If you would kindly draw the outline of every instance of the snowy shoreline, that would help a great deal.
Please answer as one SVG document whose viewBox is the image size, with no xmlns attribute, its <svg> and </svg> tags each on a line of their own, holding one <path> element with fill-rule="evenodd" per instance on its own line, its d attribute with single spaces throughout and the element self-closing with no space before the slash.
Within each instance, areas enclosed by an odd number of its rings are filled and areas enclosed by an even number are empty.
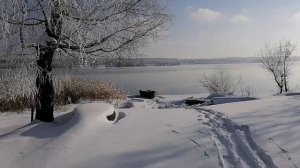
<svg viewBox="0 0 300 168">
<path fill-rule="evenodd" d="M 153 100 L 137 98 L 128 98 L 129 107 L 116 109 L 120 116 L 115 124 L 108 123 L 101 119 L 101 114 L 106 114 L 101 105 L 86 104 L 77 108 L 72 113 L 54 113 L 59 119 L 54 123 L 41 123 L 36 121 L 29 124 L 30 112 L 0 114 L 0 159 L 1 167 L 22 167 L 26 168 L 51 167 L 67 168 L 72 167 L 138 167 L 209 167 L 259 167 L 299 167 L 300 150 L 295 150 L 299 145 L 296 138 L 298 134 L 296 130 L 300 128 L 300 123 L 290 122 L 300 120 L 300 116 L 296 116 L 300 96 L 292 94 L 288 96 L 273 96 L 251 101 L 238 102 L 209 106 L 185 106 L 182 101 L 190 96 L 199 97 L 203 95 L 194 95 L 160 96 Z M 282 125 L 293 127 L 288 130 L 276 129 Z M 70 111 L 78 105 L 73 105 L 69 107 Z M 83 117 L 75 117 L 79 114 Z"/>
</svg>

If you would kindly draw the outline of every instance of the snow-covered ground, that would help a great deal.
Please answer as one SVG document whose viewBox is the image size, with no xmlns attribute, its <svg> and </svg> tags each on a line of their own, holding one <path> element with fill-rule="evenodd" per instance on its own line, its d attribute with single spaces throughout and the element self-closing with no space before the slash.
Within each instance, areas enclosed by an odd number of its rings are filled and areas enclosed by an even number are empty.
<svg viewBox="0 0 300 168">
<path fill-rule="evenodd" d="M 206 108 L 221 112 L 237 123 L 249 125 L 253 137 L 259 146 L 261 146 L 272 158 L 274 162 L 278 167 L 287 168 L 295 168 L 300 167 L 300 119 L 300 93 L 291 93 L 284 96 L 274 96 L 262 99 L 245 102 L 241 102 L 211 106 Z"/>
<path fill-rule="evenodd" d="M 4 113 L 0 115 L 0 168 L 38 168 L 42 167 L 73 168 L 116 168 L 120 167 L 131 168 L 154 168 L 161 167 L 180 168 L 184 167 L 195 168 L 215 168 L 222 167 L 235 168 L 242 167 L 246 168 L 281 167 L 285 168 L 292 167 L 300 167 L 300 145 L 297 141 L 300 135 L 297 131 L 300 127 L 299 104 L 300 96 L 295 95 L 283 96 L 277 96 L 249 101 L 223 104 L 211 106 L 185 106 L 184 99 L 192 95 L 183 95 L 179 96 L 161 96 L 154 100 L 148 100 L 137 98 L 130 98 L 126 104 L 126 108 L 119 108 L 115 110 L 107 104 L 97 103 L 70 106 L 70 112 L 60 113 L 55 113 L 57 117 L 55 123 L 41 123 L 37 121 L 29 123 L 30 113 Z M 117 119 L 112 121 L 107 121 L 107 116 L 111 115 L 114 111 Z M 71 108 L 78 106 L 73 112 Z"/>
</svg>

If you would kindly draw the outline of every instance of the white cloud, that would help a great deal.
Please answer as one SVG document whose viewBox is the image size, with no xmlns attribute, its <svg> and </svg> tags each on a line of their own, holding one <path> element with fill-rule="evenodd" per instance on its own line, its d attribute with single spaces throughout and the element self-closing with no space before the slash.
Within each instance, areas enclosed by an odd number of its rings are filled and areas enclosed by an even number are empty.
<svg viewBox="0 0 300 168">
<path fill-rule="evenodd" d="M 239 15 L 241 14 L 237 15 L 233 15 L 230 21 L 235 24 L 242 24 L 249 23 L 250 19 L 247 17 L 243 15 Z"/>
<path fill-rule="evenodd" d="M 295 13 L 291 18 L 290 16 L 289 23 L 290 23 L 298 25 L 300 24 L 300 12 L 297 12 L 299 13 Z"/>
<path fill-rule="evenodd" d="M 222 13 L 220 13 L 220 12 L 209 9 L 203 8 L 193 9 L 189 8 L 191 9 L 188 9 L 188 14 L 191 20 L 192 19 L 193 21 L 206 22 L 214 22 L 222 18 Z"/>
</svg>

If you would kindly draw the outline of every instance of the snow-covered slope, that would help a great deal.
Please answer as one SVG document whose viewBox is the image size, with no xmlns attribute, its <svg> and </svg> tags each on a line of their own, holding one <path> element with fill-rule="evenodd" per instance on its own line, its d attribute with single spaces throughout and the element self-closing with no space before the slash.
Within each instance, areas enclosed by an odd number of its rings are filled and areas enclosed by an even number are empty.
<svg viewBox="0 0 300 168">
<path fill-rule="evenodd" d="M 57 118 L 56 124 L 35 122 L 31 124 L 24 124 L 30 119 L 16 114 L 1 116 L 0 143 L 0 158 L 1 168 L 11 168 L 16 167 L 29 168 L 54 167 L 65 168 L 104 167 L 102 168 L 131 167 L 183 167 L 188 164 L 192 167 L 199 167 L 199 165 L 210 165 L 215 162 L 218 158 L 205 159 L 201 154 L 196 145 L 185 137 L 192 136 L 194 129 L 198 128 L 197 112 L 194 110 L 178 109 L 168 110 L 160 110 L 149 108 L 144 108 L 147 103 L 141 102 L 134 102 L 135 107 L 128 109 L 119 109 L 119 119 L 117 123 L 113 124 L 104 121 L 103 112 L 111 112 L 113 109 L 94 104 L 84 105 L 76 109 L 71 113 L 64 114 Z M 181 131 L 183 135 L 178 136 L 176 130 Z"/>
<path fill-rule="evenodd" d="M 284 96 L 274 96 L 267 98 L 245 102 L 240 102 L 207 107 L 208 109 L 212 109 L 223 113 L 228 116 L 236 122 L 240 124 L 246 124 L 250 126 L 254 139 L 273 159 L 276 165 L 283 168 L 291 168 L 300 167 L 300 141 L 299 143 L 300 135 L 300 94 L 295 93 Z"/>
<path fill-rule="evenodd" d="M 195 168 L 234 168 L 238 167 L 251 168 L 277 167 L 269 156 L 255 143 L 247 126 L 236 124 L 221 113 L 198 106 L 189 107 L 183 104 L 182 96 L 170 96 L 166 97 L 160 97 L 154 100 L 146 100 L 138 98 L 130 98 L 126 108 L 115 109 L 110 105 L 101 103 L 84 104 L 69 113 L 57 114 L 56 123 L 41 123 L 36 121 L 31 124 L 26 124 L 29 120 L 29 113 L 20 114 L 0 115 L 0 158 L 1 168 L 39 168 L 43 167 L 72 168 L 119 168 L 155 168 L 160 167 L 169 168 L 180 168 L 184 167 Z M 233 107 L 239 103 L 222 104 L 226 112 L 226 107 Z M 107 121 L 107 116 L 111 116 L 113 113 L 116 117 L 111 121 Z M 212 108 L 222 111 L 221 105 Z M 259 102 L 269 100 L 254 100 Z M 275 103 L 271 100 L 270 104 Z"/>
</svg>

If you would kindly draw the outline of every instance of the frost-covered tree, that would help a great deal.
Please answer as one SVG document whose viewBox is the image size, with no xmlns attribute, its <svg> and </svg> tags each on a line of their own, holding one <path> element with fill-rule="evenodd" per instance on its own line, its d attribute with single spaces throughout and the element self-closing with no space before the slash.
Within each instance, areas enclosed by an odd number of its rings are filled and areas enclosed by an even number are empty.
<svg viewBox="0 0 300 168">
<path fill-rule="evenodd" d="M 233 77 L 225 68 L 220 66 L 221 67 L 217 67 L 217 69 L 212 74 L 208 75 L 203 75 L 201 79 L 199 81 L 202 86 L 208 90 L 210 94 L 222 94 L 220 95 L 227 94 L 233 94 L 235 90 L 236 86 L 235 81 Z"/>
<path fill-rule="evenodd" d="M 296 45 L 288 40 L 286 41 L 279 41 L 279 43 L 272 45 L 268 43 L 266 43 L 264 47 L 260 50 L 259 54 L 260 58 L 260 62 L 262 63 L 264 69 L 265 69 L 272 75 L 273 79 L 277 86 L 280 94 L 284 91 L 286 92 L 289 90 L 288 85 L 288 80 L 290 76 L 293 63 L 292 57 L 291 56 L 294 51 L 295 51 L 296 47 Z"/>
<path fill-rule="evenodd" d="M 104 58 L 134 55 L 139 47 L 144 44 L 146 39 L 156 37 L 159 32 L 167 27 L 170 19 L 166 6 L 165 1 L 161 0 L 0 0 L 0 34 L 2 38 L 1 45 L 1 50 L 4 56 L 10 55 L 19 56 L 18 59 L 22 59 L 26 58 L 34 62 L 38 70 L 36 85 L 38 89 L 36 111 L 36 119 L 47 122 L 53 121 L 53 102 L 54 92 L 52 78 L 52 66 L 53 56 L 57 53 L 71 57 L 75 57 L 79 59 L 83 62 L 91 58 L 104 57 Z"/>
</svg>

